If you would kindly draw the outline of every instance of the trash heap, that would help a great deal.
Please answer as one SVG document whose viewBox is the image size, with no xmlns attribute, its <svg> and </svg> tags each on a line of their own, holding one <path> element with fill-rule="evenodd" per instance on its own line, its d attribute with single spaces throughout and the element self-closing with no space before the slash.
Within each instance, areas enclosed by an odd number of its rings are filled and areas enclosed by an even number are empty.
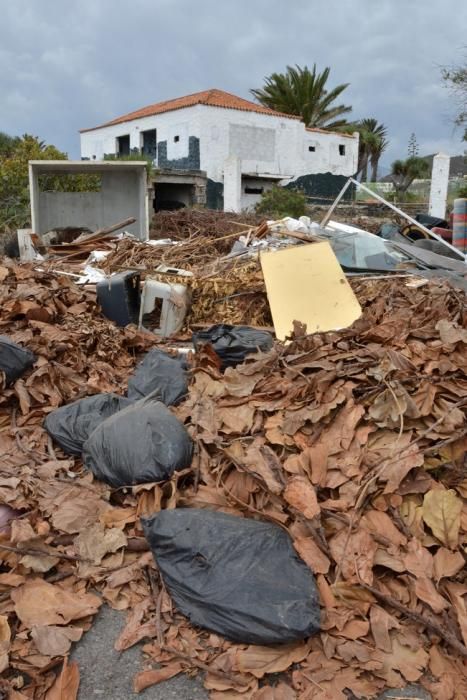
<svg viewBox="0 0 467 700">
<path fill-rule="evenodd" d="M 34 354 L 35 364 L 26 363 L 21 376 L 6 378 L 0 404 L 0 563 L 0 690 L 14 700 L 76 698 L 80 671 L 68 658 L 72 643 L 79 640 L 104 602 L 127 613 L 126 625 L 117 640 L 109 640 L 119 652 L 143 641 L 144 665 L 134 678 L 136 692 L 180 673 L 202 672 L 212 700 L 332 700 L 374 697 L 383 690 L 418 682 L 439 699 L 466 698 L 467 627 L 465 566 L 467 535 L 466 419 L 467 319 L 464 294 L 437 279 L 416 287 L 402 279 L 358 280 L 352 284 L 364 313 L 349 329 L 309 335 L 297 321 L 292 342 L 225 363 L 212 343 L 199 341 L 186 367 L 173 366 L 178 391 L 166 399 L 171 384 L 141 380 L 141 372 L 154 365 L 156 337 L 130 326 L 119 329 L 100 315 L 93 290 L 77 286 L 68 278 L 4 260 L 0 267 L 0 334 Z M 74 441 L 52 439 L 54 411 L 62 406 L 72 411 L 73 420 L 64 422 Z M 137 467 L 146 465 L 144 419 L 151 428 L 151 464 L 163 473 L 141 474 Z M 97 395 L 88 423 L 74 403 Z M 128 437 L 126 416 L 142 415 Z"/>
</svg>

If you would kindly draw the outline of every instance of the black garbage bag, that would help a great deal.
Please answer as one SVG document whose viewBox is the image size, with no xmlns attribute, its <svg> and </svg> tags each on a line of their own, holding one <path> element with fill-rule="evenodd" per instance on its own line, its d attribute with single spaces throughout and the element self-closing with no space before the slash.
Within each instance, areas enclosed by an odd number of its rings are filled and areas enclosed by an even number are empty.
<svg viewBox="0 0 467 700">
<path fill-rule="evenodd" d="M 184 469 L 190 465 L 192 454 L 192 441 L 182 423 L 161 402 L 150 399 L 143 399 L 122 410 L 100 423 L 85 443 L 83 449 L 83 463 L 92 471 L 96 478 L 115 487 L 162 481 L 170 478 L 176 470 Z"/>
<path fill-rule="evenodd" d="M 3 373 L 5 378 L 5 385 L 8 386 L 14 382 L 28 369 L 33 365 L 36 359 L 33 353 L 29 350 L 19 345 L 11 340 L 6 336 L 0 335 L 0 373 Z M 0 387 L 2 382 L 0 377 Z"/>
<path fill-rule="evenodd" d="M 188 389 L 186 372 L 184 360 L 175 358 L 160 350 L 154 349 L 146 354 L 143 360 L 137 367 L 135 372 L 130 378 L 128 384 L 128 397 L 133 400 L 141 399 L 151 394 L 167 406 L 178 403 L 187 393 Z"/>
<path fill-rule="evenodd" d="M 305 638 L 318 632 L 320 627 L 320 609 L 318 593 L 313 574 L 295 552 L 289 535 L 277 525 L 206 510 L 183 508 L 163 511 L 142 520 L 144 532 L 164 581 L 178 609 L 195 624 L 220 634 L 233 641 L 257 644 L 277 644 Z"/>
<path fill-rule="evenodd" d="M 132 401 L 127 398 L 111 393 L 104 393 L 87 397 L 58 408 L 46 416 L 44 423 L 44 427 L 52 438 L 68 455 L 81 455 L 84 443 L 101 422 L 117 412 L 128 406 L 132 405 Z"/>
<path fill-rule="evenodd" d="M 273 339 L 271 334 L 266 331 L 262 331 L 246 326 L 234 326 L 226 324 L 214 325 L 208 329 L 193 334 L 192 339 L 196 350 L 200 344 L 206 343 L 210 343 L 221 360 L 223 369 L 230 366 L 233 367 L 242 362 L 248 354 L 257 352 L 259 350 L 264 352 L 270 350 L 273 345 Z"/>
</svg>

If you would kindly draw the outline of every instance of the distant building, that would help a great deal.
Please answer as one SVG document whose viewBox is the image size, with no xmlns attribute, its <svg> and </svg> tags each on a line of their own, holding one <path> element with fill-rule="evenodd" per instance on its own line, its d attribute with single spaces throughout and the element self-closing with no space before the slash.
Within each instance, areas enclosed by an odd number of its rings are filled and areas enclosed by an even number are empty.
<svg viewBox="0 0 467 700">
<path fill-rule="evenodd" d="M 306 128 L 299 118 L 284 114 L 220 90 L 214 89 L 152 105 L 112 120 L 97 127 L 81 130 L 81 158 L 100 160 L 107 154 L 141 153 L 152 158 L 157 169 L 155 208 L 161 208 L 180 205 L 205 204 L 210 207 L 236 211 L 251 208 L 261 197 L 262 192 L 276 183 L 299 187 L 312 196 L 332 196 L 339 191 L 344 180 L 356 172 L 358 159 L 358 134 L 351 135 L 317 129 Z"/>
</svg>

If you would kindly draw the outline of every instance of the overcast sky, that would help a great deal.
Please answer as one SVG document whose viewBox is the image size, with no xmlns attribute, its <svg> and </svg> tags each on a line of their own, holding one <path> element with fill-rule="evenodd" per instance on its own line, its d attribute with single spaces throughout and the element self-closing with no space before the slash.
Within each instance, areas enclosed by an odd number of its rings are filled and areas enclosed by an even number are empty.
<svg viewBox="0 0 467 700">
<path fill-rule="evenodd" d="M 467 5 L 466 0 L 243 0 L 0 0 L 0 130 L 16 136 L 28 132 L 68 152 L 70 157 L 79 157 L 79 128 L 90 127 L 148 104 L 215 87 L 249 98 L 249 88 L 261 87 L 264 76 L 284 69 L 287 64 L 331 66 L 331 85 L 349 81 L 344 101 L 352 105 L 354 118 L 373 117 L 387 124 L 391 144 L 383 161 L 386 166 L 397 157 L 406 157 L 409 135 L 415 131 L 422 155 L 442 150 L 452 155 L 464 152 L 460 131 L 454 131 L 451 121 L 456 108 L 441 80 L 440 66 L 461 61 L 466 43 Z"/>
</svg>

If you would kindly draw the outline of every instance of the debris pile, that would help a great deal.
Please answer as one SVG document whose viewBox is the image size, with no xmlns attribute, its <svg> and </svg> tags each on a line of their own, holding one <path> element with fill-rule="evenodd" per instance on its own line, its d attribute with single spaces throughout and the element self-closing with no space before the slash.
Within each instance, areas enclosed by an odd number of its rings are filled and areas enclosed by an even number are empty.
<svg viewBox="0 0 467 700">
<path fill-rule="evenodd" d="M 126 625 L 114 644 L 120 652 L 142 641 L 145 667 L 134 676 L 136 692 L 183 672 L 201 671 L 212 700 L 340 700 L 375 697 L 382 690 L 419 682 L 437 699 L 467 698 L 465 667 L 467 656 L 466 568 L 467 520 L 466 497 L 467 317 L 464 294 L 442 280 L 360 279 L 351 282 L 363 314 L 347 329 L 310 335 L 297 318 L 291 343 L 276 342 L 262 353 L 247 354 L 242 363 L 227 367 L 205 334 L 198 335 L 196 350 L 179 369 L 183 385 L 169 408 L 156 403 L 183 433 L 183 459 L 177 464 L 162 464 L 163 482 L 129 478 L 132 451 L 143 450 L 143 438 L 125 437 L 124 417 L 154 403 L 155 383 L 132 380 L 140 399 L 99 423 L 83 447 L 88 469 L 79 455 L 64 453 L 45 431 L 44 419 L 56 409 L 93 394 L 114 393 L 123 399 L 141 354 L 157 344 L 157 336 L 129 326 L 121 329 L 100 315 L 94 290 L 51 272 L 4 260 L 0 268 L 0 333 L 35 354 L 35 364 L 4 389 L 0 400 L 0 529 L 0 690 L 14 700 L 54 700 L 66 686 L 69 700 L 76 698 L 80 675 L 76 664 L 66 662 L 72 643 L 78 641 L 103 602 L 127 613 Z M 283 586 L 271 579 L 282 575 L 292 589 L 291 571 L 303 581 L 313 581 L 304 564 L 312 571 L 321 605 L 319 631 L 316 618 L 295 620 L 295 632 L 287 635 L 288 618 L 282 618 L 283 634 L 252 638 L 253 628 L 241 626 L 248 609 L 248 585 L 254 585 L 258 627 L 263 626 Z M 201 536 L 221 513 L 238 520 L 237 576 L 228 576 L 237 597 L 220 590 L 230 572 L 219 566 L 220 537 L 208 543 Z M 190 534 L 175 531 L 172 510 L 207 520 Z M 261 572 L 250 554 L 256 526 L 272 527 L 271 540 L 261 528 Z M 152 459 L 158 464 L 157 442 L 172 439 L 155 421 Z M 261 298 L 268 304 L 257 260 L 248 260 Z M 118 437 L 124 444 L 110 456 L 103 442 Z M 249 292 L 250 277 L 243 276 L 243 288 L 227 293 Z M 214 624 L 208 600 L 216 601 L 218 617 Z M 297 557 L 290 569 L 282 563 L 284 555 Z M 157 255 L 163 247 L 137 244 Z M 286 600 L 310 606 L 295 593 Z M 106 483 L 95 478 L 99 461 Z M 219 621 L 226 609 L 230 611 L 222 630 Z M 262 316 L 252 303 L 250 319 Z M 264 568 L 264 591 L 257 589 Z M 229 545 L 221 551 L 228 565 Z M 146 358 L 138 371 L 153 365 Z M 227 284 L 225 269 L 217 278 Z M 168 447 L 160 454 L 171 460 Z"/>
</svg>

